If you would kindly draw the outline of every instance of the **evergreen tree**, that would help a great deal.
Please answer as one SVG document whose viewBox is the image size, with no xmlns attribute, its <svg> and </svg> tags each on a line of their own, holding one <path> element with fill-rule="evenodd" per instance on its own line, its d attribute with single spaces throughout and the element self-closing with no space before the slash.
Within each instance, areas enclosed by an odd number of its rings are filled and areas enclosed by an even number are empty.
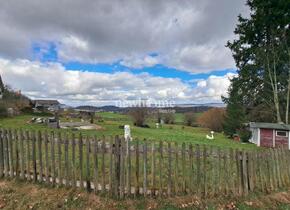
<svg viewBox="0 0 290 210">
<path fill-rule="evenodd" d="M 290 90 L 290 34 L 289 30 L 290 16 L 290 0 L 248 0 L 247 4 L 250 8 L 251 12 L 250 17 L 246 18 L 238 16 L 239 23 L 234 31 L 238 38 L 227 44 L 233 54 L 238 70 L 238 76 L 231 81 L 228 98 L 222 98 L 227 105 L 227 115 L 224 127 L 226 133 L 231 134 L 235 132 L 242 127 L 242 123 L 249 121 L 284 122 L 288 123 Z"/>
</svg>

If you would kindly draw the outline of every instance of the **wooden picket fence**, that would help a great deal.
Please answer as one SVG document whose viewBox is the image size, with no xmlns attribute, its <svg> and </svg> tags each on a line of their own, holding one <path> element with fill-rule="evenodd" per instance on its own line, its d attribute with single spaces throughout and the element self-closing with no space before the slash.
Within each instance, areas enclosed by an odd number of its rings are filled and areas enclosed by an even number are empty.
<svg viewBox="0 0 290 210">
<path fill-rule="evenodd" d="M 270 192 L 289 185 L 290 169 L 290 151 L 281 148 L 256 151 L 247 151 L 228 148 L 221 148 L 203 145 L 195 145 L 183 143 L 156 141 L 136 140 L 129 142 L 117 136 L 113 138 L 93 138 L 79 134 L 69 133 L 32 131 L 0 129 L 0 178 L 14 178 L 57 186 L 80 188 L 100 194 L 118 198 L 141 196 L 147 197 L 185 195 L 194 195 L 206 197 L 221 195 L 245 195 L 252 191 Z"/>
</svg>

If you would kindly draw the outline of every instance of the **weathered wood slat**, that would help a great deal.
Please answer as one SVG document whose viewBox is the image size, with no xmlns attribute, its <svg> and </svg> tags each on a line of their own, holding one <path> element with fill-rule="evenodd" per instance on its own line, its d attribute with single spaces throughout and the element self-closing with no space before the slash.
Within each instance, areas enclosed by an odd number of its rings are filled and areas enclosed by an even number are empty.
<svg viewBox="0 0 290 210">
<path fill-rule="evenodd" d="M 127 168 L 127 172 L 126 170 L 127 175 L 126 179 L 127 179 L 126 183 L 127 183 L 126 187 L 127 191 L 127 195 L 130 196 L 131 192 L 131 142 L 132 141 L 128 140 L 126 142 L 126 155 L 127 161 L 126 159 Z"/>
<path fill-rule="evenodd" d="M 114 190 L 113 191 L 114 180 L 114 167 L 113 169 L 114 163 L 113 165 L 114 161 L 114 154 L 113 143 L 113 139 L 111 136 L 109 144 L 110 149 L 109 147 L 109 193 L 112 197 Z"/>
<path fill-rule="evenodd" d="M 81 133 L 79 135 L 78 145 L 79 159 L 79 164 L 80 184 L 81 188 L 84 188 L 83 173 L 83 141 Z"/>
<path fill-rule="evenodd" d="M 51 151 L 51 171 L 52 171 L 51 173 L 52 182 L 53 186 L 56 182 L 55 179 L 56 181 L 56 171 L 55 156 L 55 133 L 52 131 L 50 135 L 50 145 L 51 149 L 50 147 Z"/>
<path fill-rule="evenodd" d="M 49 132 L 45 131 L 44 136 L 44 141 L 45 157 L 45 178 L 47 183 L 50 183 L 50 177 L 49 173 L 50 175 L 50 169 L 49 171 L 50 166 L 49 161 L 49 150 L 48 152 L 49 140 L 48 133 Z"/>
<path fill-rule="evenodd" d="M 105 137 L 102 138 L 101 153 L 101 159 L 102 163 L 101 168 L 102 172 L 101 170 L 102 174 L 102 193 L 105 193 L 106 189 L 106 181 L 105 166 Z"/>
<path fill-rule="evenodd" d="M 186 169 L 186 147 L 185 143 L 182 143 L 182 149 L 181 153 L 182 159 L 182 181 L 183 179 L 182 187 L 183 193 L 186 194 L 187 192 L 187 185 L 186 178 L 187 180 Z"/>
<path fill-rule="evenodd" d="M 70 171 L 69 164 L 69 141 L 67 133 L 65 136 L 64 142 L 65 146 L 64 144 L 65 149 L 64 147 L 65 155 L 65 180 L 66 178 L 65 182 L 65 185 L 66 187 L 69 186 L 70 173 L 68 172 Z"/>
<path fill-rule="evenodd" d="M 172 143 L 168 142 L 168 181 L 167 192 L 168 196 L 171 196 L 172 194 L 172 151 L 171 144 Z"/>
<path fill-rule="evenodd" d="M 156 196 L 156 159 L 155 148 L 155 144 L 153 141 L 152 146 L 152 167 L 151 165 L 152 171 L 152 189 L 153 193 L 152 191 L 152 196 Z"/>
<path fill-rule="evenodd" d="M 10 177 L 14 177 L 14 164 L 13 149 L 13 138 L 11 129 L 9 129 L 8 132 L 8 144 L 9 160 L 9 165 L 10 171 L 9 173 Z"/>
<path fill-rule="evenodd" d="M 161 140 L 159 143 L 159 196 L 161 196 L 162 198 L 163 194 L 163 170 L 162 172 L 163 168 L 163 143 Z"/>
<path fill-rule="evenodd" d="M 174 183 L 174 187 L 175 185 L 174 190 L 176 195 L 180 194 L 179 193 L 179 160 L 178 162 L 179 158 L 179 149 L 178 144 L 179 143 L 175 142 L 175 168 Z"/>
<path fill-rule="evenodd" d="M 90 180 L 90 140 L 87 136 L 86 141 L 86 189 L 89 193 L 91 191 Z"/>
<path fill-rule="evenodd" d="M 77 172 L 76 159 L 76 148 L 75 135 L 73 132 L 71 141 L 71 145 L 72 149 L 71 147 L 72 152 L 71 159 L 72 177 L 72 186 L 75 187 L 76 187 Z"/>
<path fill-rule="evenodd" d="M 0 177 L 1 179 L 4 175 L 4 155 L 3 140 L 3 135 L 4 137 L 3 133 L 3 129 L 1 127 L 0 132 Z"/>
<path fill-rule="evenodd" d="M 143 179 L 143 194 L 145 198 L 147 195 L 147 183 L 148 185 L 147 180 L 147 143 L 146 138 L 143 143 L 143 176 L 144 174 Z"/>
<path fill-rule="evenodd" d="M 204 144 L 203 149 L 203 196 L 206 197 L 208 193 L 207 178 L 207 148 Z"/>
<path fill-rule="evenodd" d="M 58 165 L 58 175 L 59 183 L 58 183 L 60 186 L 63 185 L 63 181 L 62 166 L 62 144 L 61 146 L 62 142 L 62 136 L 60 132 L 58 132 L 57 141 L 57 149 Z"/>
<path fill-rule="evenodd" d="M 94 170 L 94 190 L 96 195 L 98 192 L 98 185 L 99 187 L 98 180 L 98 169 L 99 171 L 98 166 L 98 141 L 96 137 L 94 137 L 93 146 L 93 154 Z"/>
<path fill-rule="evenodd" d="M 42 182 L 43 178 L 43 169 L 42 154 L 42 135 L 40 131 L 38 131 L 37 134 L 38 150 L 38 154 L 39 170 L 39 181 Z"/>
</svg>

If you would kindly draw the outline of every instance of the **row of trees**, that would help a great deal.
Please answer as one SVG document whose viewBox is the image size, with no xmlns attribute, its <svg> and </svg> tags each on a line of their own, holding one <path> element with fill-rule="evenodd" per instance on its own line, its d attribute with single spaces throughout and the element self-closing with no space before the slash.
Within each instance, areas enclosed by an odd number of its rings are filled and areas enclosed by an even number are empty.
<svg viewBox="0 0 290 210">
<path fill-rule="evenodd" d="M 31 103 L 30 99 L 20 93 L 20 92 L 12 90 L 13 89 L 6 85 L 4 85 L 0 74 L 0 93 L 1 97 L 0 102 L 0 118 L 7 117 L 8 115 L 8 109 L 10 108 L 14 110 L 15 111 L 23 111 L 26 109 L 30 109 L 31 107 Z"/>
<path fill-rule="evenodd" d="M 290 19 L 290 0 L 248 0 L 247 3 L 251 12 L 249 17 L 245 18 L 241 16 L 238 17 L 239 22 L 234 32 L 238 38 L 226 45 L 231 49 L 238 69 L 238 76 L 232 79 L 230 87 L 228 91 L 228 97 L 222 99 L 227 105 L 227 112 L 224 127 L 224 132 L 230 135 L 235 133 L 243 127 L 243 123 L 250 121 L 289 123 L 290 84 L 290 33 L 289 29 Z"/>
<path fill-rule="evenodd" d="M 188 112 L 184 114 L 183 124 L 189 126 L 200 126 L 208 128 L 215 131 L 222 131 L 223 127 L 223 123 L 225 114 L 225 110 L 222 108 L 212 108 L 198 116 L 197 115 L 196 113 L 192 112 Z M 161 113 L 157 111 L 158 112 L 150 113 L 150 111 L 145 107 L 136 107 L 131 109 L 129 113 L 133 120 L 135 126 L 143 127 L 147 127 L 146 122 L 147 118 L 155 119 L 155 121 L 160 123 L 162 119 L 163 120 L 165 124 L 174 124 L 175 122 L 175 114 L 173 113 Z"/>
</svg>

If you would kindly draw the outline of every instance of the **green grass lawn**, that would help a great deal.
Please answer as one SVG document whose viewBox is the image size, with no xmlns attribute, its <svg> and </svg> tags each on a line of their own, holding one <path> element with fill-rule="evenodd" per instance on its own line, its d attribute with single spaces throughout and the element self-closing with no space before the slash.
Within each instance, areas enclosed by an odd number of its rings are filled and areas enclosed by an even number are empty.
<svg viewBox="0 0 290 210">
<path fill-rule="evenodd" d="M 121 125 L 128 124 L 131 126 L 131 130 L 133 139 L 137 138 L 141 140 L 145 138 L 149 140 L 158 140 L 180 142 L 185 142 L 195 144 L 203 144 L 223 147 L 227 148 L 229 147 L 236 148 L 253 149 L 258 148 L 252 144 L 244 144 L 232 141 L 232 140 L 227 138 L 221 133 L 215 133 L 215 140 L 210 140 L 206 139 L 206 135 L 209 134 L 209 130 L 204 128 L 184 126 L 181 124 L 183 119 L 183 115 L 178 113 L 176 116 L 176 120 L 178 124 L 170 125 L 165 125 L 161 128 L 157 129 L 153 120 L 148 120 L 149 128 L 142 128 L 134 126 L 129 116 L 122 114 L 104 112 L 97 114 L 102 117 L 103 121 L 95 123 L 103 127 L 103 129 L 98 131 L 92 130 L 88 130 L 80 131 L 85 135 L 94 135 L 98 137 L 104 136 L 108 136 L 123 135 L 123 129 L 118 128 Z M 0 127 L 13 128 L 33 129 L 38 130 L 48 130 L 47 126 L 35 124 L 29 124 L 28 122 L 31 118 L 36 116 L 28 115 L 23 115 L 11 118 L 0 119 Z M 60 120 L 65 121 L 65 118 Z M 69 132 L 73 132 L 70 129 Z"/>
</svg>

